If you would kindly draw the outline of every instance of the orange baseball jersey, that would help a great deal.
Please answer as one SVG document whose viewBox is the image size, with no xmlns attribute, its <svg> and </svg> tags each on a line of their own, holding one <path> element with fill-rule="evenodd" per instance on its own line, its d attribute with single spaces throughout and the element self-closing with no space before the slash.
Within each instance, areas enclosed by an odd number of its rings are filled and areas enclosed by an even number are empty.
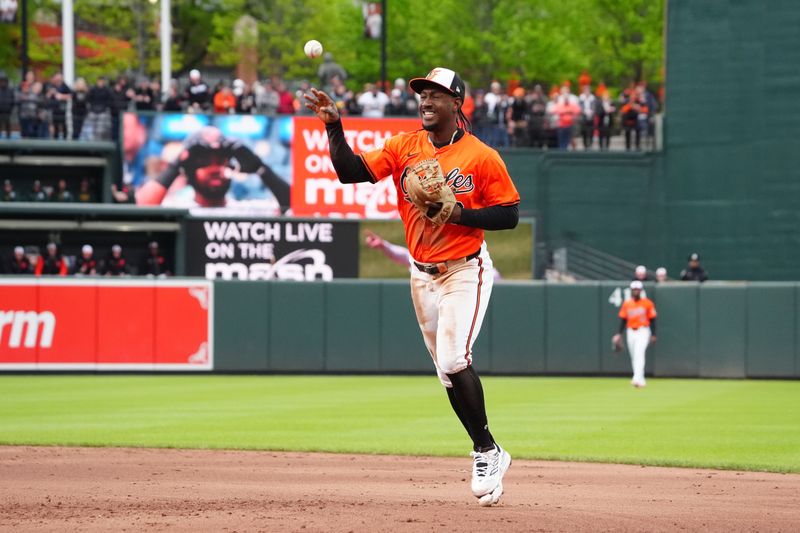
<svg viewBox="0 0 800 533">
<path fill-rule="evenodd" d="M 649 327 L 651 320 L 657 317 L 656 309 L 652 301 L 646 297 L 642 297 L 638 301 L 631 298 L 625 301 L 619 311 L 619 318 L 627 320 L 627 327 L 634 329 L 642 327 Z"/>
<path fill-rule="evenodd" d="M 485 230 L 454 224 L 435 226 L 418 211 L 408 197 L 405 185 L 405 177 L 411 167 L 423 159 L 436 158 L 458 202 L 465 208 L 474 209 L 498 205 L 513 205 L 519 203 L 520 197 L 503 162 L 498 153 L 467 132 L 455 143 L 436 149 L 428 138 L 428 132 L 421 129 L 414 132 L 403 133 L 390 138 L 381 149 L 360 154 L 375 182 L 391 174 L 397 191 L 399 213 L 404 224 L 407 245 L 412 256 L 417 262 L 432 263 L 461 258 L 476 252 L 483 244 Z"/>
</svg>

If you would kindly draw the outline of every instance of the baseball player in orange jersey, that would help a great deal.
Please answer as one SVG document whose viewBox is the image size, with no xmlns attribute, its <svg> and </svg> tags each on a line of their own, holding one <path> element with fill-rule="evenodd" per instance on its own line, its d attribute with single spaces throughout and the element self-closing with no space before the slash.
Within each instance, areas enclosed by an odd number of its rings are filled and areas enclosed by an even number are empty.
<svg viewBox="0 0 800 533">
<path fill-rule="evenodd" d="M 337 108 L 328 95 L 313 88 L 306 96 L 308 106 L 326 125 L 332 162 L 342 183 L 376 182 L 391 174 L 398 194 L 398 209 L 405 228 L 406 241 L 414 262 L 411 278 L 411 294 L 420 328 L 440 380 L 446 389 L 451 405 L 473 442 L 473 468 L 471 490 L 482 506 L 497 503 L 503 491 L 502 479 L 511 462 L 511 456 L 497 444 L 489 431 L 481 382 L 472 365 L 472 346 L 480 330 L 492 289 L 492 262 L 484 241 L 484 230 L 512 229 L 518 224 L 519 195 L 499 154 L 471 134 L 468 121 L 461 111 L 465 90 L 464 82 L 453 70 L 436 67 L 424 78 L 411 79 L 409 87 L 420 95 L 421 129 L 389 138 L 382 148 L 356 156 L 347 144 Z M 434 225 L 428 217 L 442 205 L 430 201 L 427 216 L 414 206 L 407 195 L 405 179 L 414 164 L 433 157 L 438 161 L 457 202 L 445 224 Z"/>
<path fill-rule="evenodd" d="M 645 353 L 649 344 L 656 342 L 655 330 L 657 313 L 653 302 L 647 298 L 642 296 L 643 284 L 637 280 L 630 283 L 631 297 L 624 302 L 619 311 L 620 322 L 619 331 L 613 338 L 614 343 L 621 343 L 621 333 L 627 328 L 627 345 L 632 364 L 633 372 L 632 385 L 638 388 L 646 386 L 645 375 Z"/>
</svg>

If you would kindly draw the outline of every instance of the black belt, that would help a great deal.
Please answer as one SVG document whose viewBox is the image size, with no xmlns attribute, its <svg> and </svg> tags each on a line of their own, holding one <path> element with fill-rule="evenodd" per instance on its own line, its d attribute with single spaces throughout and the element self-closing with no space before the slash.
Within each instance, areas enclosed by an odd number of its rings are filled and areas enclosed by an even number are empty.
<svg viewBox="0 0 800 533">
<path fill-rule="evenodd" d="M 480 255 L 482 249 L 478 249 L 477 251 L 465 257 L 438 263 L 431 263 L 423 264 L 415 262 L 413 263 L 416 268 L 422 272 L 432 275 L 437 275 L 442 274 L 448 271 L 449 267 L 464 263 L 476 258 Z"/>
</svg>

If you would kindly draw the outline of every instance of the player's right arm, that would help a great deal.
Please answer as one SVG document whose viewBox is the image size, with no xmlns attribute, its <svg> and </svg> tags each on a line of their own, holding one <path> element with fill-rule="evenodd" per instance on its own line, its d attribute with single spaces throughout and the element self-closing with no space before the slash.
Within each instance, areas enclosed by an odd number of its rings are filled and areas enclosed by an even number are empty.
<svg viewBox="0 0 800 533">
<path fill-rule="evenodd" d="M 315 113 L 318 118 L 325 124 L 329 142 L 329 148 L 332 162 L 338 178 L 341 183 L 375 182 L 375 180 L 361 157 L 355 155 L 346 141 L 340 115 L 336 106 L 332 99 L 325 92 L 310 88 L 311 95 L 305 93 L 306 107 Z"/>
</svg>

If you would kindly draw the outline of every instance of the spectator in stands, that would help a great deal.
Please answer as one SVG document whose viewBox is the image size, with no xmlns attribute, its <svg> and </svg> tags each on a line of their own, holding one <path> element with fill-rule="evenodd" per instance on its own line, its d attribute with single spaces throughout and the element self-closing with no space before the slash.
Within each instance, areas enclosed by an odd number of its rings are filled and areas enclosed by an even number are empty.
<svg viewBox="0 0 800 533">
<path fill-rule="evenodd" d="M 663 267 L 658 267 L 655 273 L 657 283 L 662 283 L 668 280 L 667 273 L 667 269 Z"/>
<path fill-rule="evenodd" d="M 386 94 L 379 90 L 376 84 L 369 83 L 364 85 L 364 92 L 358 98 L 358 103 L 362 110 L 362 116 L 369 118 L 380 118 L 384 116 L 385 108 L 389 103 L 389 99 Z"/>
<path fill-rule="evenodd" d="M 68 190 L 66 181 L 63 177 L 57 181 L 57 187 L 52 196 L 52 201 L 57 202 L 73 202 L 74 198 L 73 194 Z"/>
<path fill-rule="evenodd" d="M 14 190 L 12 182 L 8 179 L 5 179 L 3 183 L 2 202 L 10 202 L 17 201 L 17 195 Z"/>
<path fill-rule="evenodd" d="M 401 116 L 406 114 L 406 108 L 405 103 L 402 97 L 403 92 L 397 88 L 393 88 L 390 95 L 389 102 L 385 109 L 385 114 L 388 116 Z"/>
<path fill-rule="evenodd" d="M 55 242 L 51 242 L 47 244 L 45 257 L 38 257 L 34 271 L 36 276 L 47 275 L 55 275 L 66 276 L 68 272 L 67 261 L 63 258 Z"/>
<path fill-rule="evenodd" d="M 131 102 L 135 92 L 129 84 L 127 77 L 121 75 L 114 84 L 112 92 L 113 98 L 113 103 L 111 115 L 111 139 L 115 141 L 118 140 L 120 132 L 120 117 L 122 113 L 130 110 Z"/>
<path fill-rule="evenodd" d="M 579 104 L 581 112 L 581 133 L 585 150 L 589 150 L 593 143 L 595 124 L 596 109 L 598 104 L 596 97 L 592 94 L 590 85 L 583 85 L 581 93 L 579 97 Z"/>
<path fill-rule="evenodd" d="M 643 95 L 634 91 L 631 95 L 629 101 L 623 105 L 621 110 L 622 120 L 622 124 L 625 135 L 626 150 L 630 151 L 632 143 L 632 136 L 635 137 L 635 148 L 638 152 L 641 148 L 642 120 L 646 124 L 648 112 L 647 106 Z"/>
<path fill-rule="evenodd" d="M 481 89 L 475 90 L 474 99 L 474 105 L 473 116 L 471 121 L 472 125 L 472 133 L 479 139 L 488 145 L 490 127 L 487 108 L 488 108 L 485 99 L 485 92 Z"/>
<path fill-rule="evenodd" d="M 39 82 L 35 82 L 30 85 L 29 89 L 22 91 L 19 100 L 19 116 L 21 131 L 22 138 L 45 138 L 49 127 L 47 104 L 43 91 L 43 85 Z"/>
<path fill-rule="evenodd" d="M 640 114 L 640 128 L 646 139 L 647 148 L 651 150 L 655 148 L 655 116 L 659 108 L 658 100 L 653 93 L 649 90 L 645 81 L 640 81 L 637 87 L 637 92 L 641 101 L 645 103 L 647 109 L 646 114 Z"/>
<path fill-rule="evenodd" d="M 185 92 L 185 98 L 188 103 L 187 111 L 192 112 L 201 112 L 208 111 L 211 106 L 211 96 L 209 87 L 203 80 L 200 71 L 196 69 L 191 69 L 189 76 L 189 84 Z"/>
<path fill-rule="evenodd" d="M 81 131 L 80 139 L 85 140 L 107 140 L 111 139 L 111 113 L 115 103 L 114 93 L 107 85 L 107 79 L 101 76 L 89 91 L 87 96 L 88 112 Z"/>
<path fill-rule="evenodd" d="M 527 100 L 528 108 L 528 121 L 530 145 L 536 148 L 543 148 L 547 145 L 546 124 L 546 117 L 547 99 L 545 96 L 541 85 L 537 84 L 529 95 Z"/>
<path fill-rule="evenodd" d="M 277 112 L 279 104 L 279 94 L 274 88 L 272 82 L 269 80 L 264 80 L 263 83 L 254 82 L 253 86 L 253 90 L 255 98 L 255 103 L 256 113 L 269 116 L 274 116 Z"/>
<path fill-rule="evenodd" d="M 506 96 L 501 92 L 502 88 L 498 81 L 492 81 L 490 92 L 485 94 L 484 99 L 486 106 L 486 113 L 488 125 L 486 139 L 483 141 L 495 148 L 508 146 L 509 142 L 505 120 L 506 111 L 508 104 Z"/>
<path fill-rule="evenodd" d="M 123 255 L 121 246 L 117 244 L 114 244 L 111 249 L 108 256 L 103 264 L 103 275 L 108 276 L 125 276 L 130 274 L 129 267 L 126 260 Z"/>
<path fill-rule="evenodd" d="M 341 65 L 334 61 L 333 56 L 329 51 L 323 54 L 323 62 L 319 67 L 317 72 L 322 90 L 330 94 L 335 87 L 332 83 L 334 77 L 338 77 L 339 81 L 344 82 L 347 78 L 347 73 Z"/>
<path fill-rule="evenodd" d="M 142 264 L 141 273 L 149 277 L 166 277 L 171 275 L 170 271 L 168 270 L 164 256 L 160 252 L 158 242 L 153 241 L 148 244 L 148 252 Z"/>
<path fill-rule="evenodd" d="M 527 110 L 526 93 L 524 87 L 517 87 L 514 90 L 506 111 L 506 117 L 507 129 L 511 145 L 515 147 L 523 147 L 529 145 L 528 134 Z"/>
<path fill-rule="evenodd" d="M 577 118 L 580 114 L 580 106 L 572 101 L 572 96 L 567 87 L 563 87 L 553 108 L 553 112 L 558 118 L 558 147 L 562 150 L 568 150 L 572 143 L 574 126 Z"/>
<path fill-rule="evenodd" d="M 236 113 L 243 114 L 252 114 L 255 112 L 256 108 L 255 94 L 251 85 L 246 84 L 241 80 L 235 80 L 233 93 L 236 99 Z M 240 82 L 241 86 L 240 89 L 236 87 L 236 82 Z M 253 85 L 258 85 L 255 81 Z"/>
<path fill-rule="evenodd" d="M 179 91 L 176 86 L 172 85 L 168 90 L 168 94 L 166 99 L 163 105 L 163 112 L 179 112 L 183 111 L 183 100 Z"/>
<path fill-rule="evenodd" d="M 599 147 L 601 151 L 607 151 L 609 148 L 611 135 L 613 127 L 613 119 L 616 112 L 616 107 L 611 99 L 608 91 L 604 89 L 602 93 L 598 93 L 600 97 L 598 104 L 596 108 L 597 112 L 597 120 Z"/>
<path fill-rule="evenodd" d="M 637 280 L 643 282 L 648 281 L 648 272 L 646 266 L 642 265 L 639 265 L 635 268 L 633 280 Z"/>
<path fill-rule="evenodd" d="M 72 139 L 77 139 L 81 138 L 81 134 L 84 122 L 88 114 L 88 86 L 84 78 L 79 78 L 75 80 L 74 89 L 72 96 Z"/>
<path fill-rule="evenodd" d="M 67 118 L 67 108 L 72 98 L 72 91 L 64 81 L 61 73 L 57 72 L 51 78 L 48 93 L 48 97 L 50 100 L 50 107 L 52 115 L 52 138 L 57 139 L 61 138 L 68 139 Z"/>
<path fill-rule="evenodd" d="M 76 260 L 74 269 L 74 273 L 76 276 L 95 275 L 97 274 L 97 261 L 94 256 L 93 247 L 88 244 L 84 244 L 81 250 L 81 255 Z"/>
<path fill-rule="evenodd" d="M 681 280 L 686 281 L 694 281 L 703 282 L 709 279 L 706 270 L 700 265 L 699 253 L 691 253 L 688 259 L 688 268 L 683 270 L 681 273 Z"/>
<path fill-rule="evenodd" d="M 133 101 L 136 111 L 155 111 L 159 94 L 154 91 L 149 80 L 146 78 L 141 78 L 134 89 L 128 89 L 128 99 Z"/>
<path fill-rule="evenodd" d="M 49 196 L 44 188 L 43 188 L 40 180 L 37 179 L 33 182 L 31 191 L 29 194 L 28 201 L 33 202 L 45 202 L 49 201 Z"/>
<path fill-rule="evenodd" d="M 9 80 L 4 72 L 0 72 L 0 133 L 4 131 L 7 139 L 11 139 L 11 118 L 16 102 L 16 97 L 15 92 L 9 83 Z"/>
<path fill-rule="evenodd" d="M 84 203 L 95 202 L 96 200 L 94 192 L 91 187 L 90 181 L 88 177 L 83 177 L 80 182 L 79 189 L 77 196 L 77 201 Z"/>
<path fill-rule="evenodd" d="M 283 80 L 279 80 L 276 86 L 279 100 L 277 110 L 278 114 L 294 114 L 294 97 Z"/>
<path fill-rule="evenodd" d="M 31 274 L 34 272 L 30 261 L 25 254 L 24 248 L 21 246 L 16 246 L 14 249 L 13 254 L 9 261 L 6 272 L 10 274 L 20 275 Z"/>
<path fill-rule="evenodd" d="M 19 88 L 21 92 L 29 91 L 31 87 L 36 81 L 36 77 L 34 71 L 28 70 L 25 74 L 24 78 L 21 82 Z"/>
<path fill-rule="evenodd" d="M 214 95 L 213 102 L 213 108 L 215 113 L 224 114 L 231 114 L 235 112 L 237 103 L 236 98 L 231 89 L 227 84 L 223 84 L 220 90 Z"/>
</svg>

